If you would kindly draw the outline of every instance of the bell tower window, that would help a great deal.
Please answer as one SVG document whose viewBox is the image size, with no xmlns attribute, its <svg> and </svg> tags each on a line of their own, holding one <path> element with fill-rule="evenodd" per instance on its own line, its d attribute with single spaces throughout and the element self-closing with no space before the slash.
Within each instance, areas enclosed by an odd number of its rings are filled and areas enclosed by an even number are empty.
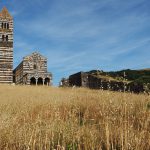
<svg viewBox="0 0 150 150">
<path fill-rule="evenodd" d="M 6 30 L 6 25 L 8 24 L 4 23 L 4 27 Z"/>
<path fill-rule="evenodd" d="M 2 29 L 9 29 L 9 23 L 2 23 L 1 26 Z"/>
<path fill-rule="evenodd" d="M 6 40 L 5 39 L 5 36 L 3 34 L 2 36 L 2 41 Z"/>
<path fill-rule="evenodd" d="M 2 22 L 1 27 L 3 30 L 4 25 Z"/>
<path fill-rule="evenodd" d="M 6 35 L 6 41 L 8 41 L 8 35 Z"/>
<path fill-rule="evenodd" d="M 2 41 L 5 42 L 3 41 L 8 41 L 8 35 L 4 36 L 6 35 L 2 35 Z"/>
<path fill-rule="evenodd" d="M 9 29 L 9 23 L 7 23 L 7 29 Z"/>
</svg>

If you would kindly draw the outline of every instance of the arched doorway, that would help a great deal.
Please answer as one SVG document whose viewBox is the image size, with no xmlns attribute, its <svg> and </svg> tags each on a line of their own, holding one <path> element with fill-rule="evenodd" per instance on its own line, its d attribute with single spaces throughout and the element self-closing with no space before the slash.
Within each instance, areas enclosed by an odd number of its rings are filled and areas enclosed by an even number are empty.
<svg viewBox="0 0 150 150">
<path fill-rule="evenodd" d="M 30 85 L 36 85 L 36 80 L 33 76 L 30 80 Z"/>
<path fill-rule="evenodd" d="M 45 85 L 50 85 L 50 79 L 49 78 L 45 78 L 44 86 Z"/>
<path fill-rule="evenodd" d="M 43 80 L 40 76 L 38 79 L 37 85 L 43 85 Z"/>
</svg>

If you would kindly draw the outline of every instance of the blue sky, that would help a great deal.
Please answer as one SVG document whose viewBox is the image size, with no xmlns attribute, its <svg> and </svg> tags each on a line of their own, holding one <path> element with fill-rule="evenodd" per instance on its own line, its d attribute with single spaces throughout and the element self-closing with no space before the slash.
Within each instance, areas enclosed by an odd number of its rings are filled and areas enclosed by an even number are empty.
<svg viewBox="0 0 150 150">
<path fill-rule="evenodd" d="M 150 68 L 150 0 L 0 0 L 0 9 L 4 6 L 6 6 L 14 18 L 14 67 L 16 67 L 21 61 L 23 57 L 35 51 L 39 52 L 48 58 L 48 70 L 53 73 L 53 82 L 56 86 L 62 77 L 67 77 L 71 74 L 81 71 L 88 71 L 94 69 L 98 69 L 108 71 L 126 69 L 133 69 Z"/>
</svg>

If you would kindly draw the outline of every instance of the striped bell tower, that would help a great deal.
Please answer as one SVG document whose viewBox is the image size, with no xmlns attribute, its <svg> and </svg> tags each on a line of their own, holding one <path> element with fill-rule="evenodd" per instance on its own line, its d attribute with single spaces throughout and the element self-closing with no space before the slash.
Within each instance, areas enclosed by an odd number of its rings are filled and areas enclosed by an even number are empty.
<svg viewBox="0 0 150 150">
<path fill-rule="evenodd" d="M 9 13 L 6 7 L 4 7 L 0 13 L 0 84 L 4 83 L 11 84 L 13 81 L 13 19 L 11 15 Z"/>
</svg>

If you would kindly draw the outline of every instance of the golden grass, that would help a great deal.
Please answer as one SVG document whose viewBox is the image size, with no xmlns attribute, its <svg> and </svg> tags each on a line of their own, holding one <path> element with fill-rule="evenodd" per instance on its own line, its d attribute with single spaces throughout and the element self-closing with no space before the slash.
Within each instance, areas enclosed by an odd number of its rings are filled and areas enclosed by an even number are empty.
<svg viewBox="0 0 150 150">
<path fill-rule="evenodd" d="M 55 149 L 60 150 L 111 150 L 109 149 L 116 150 L 150 150 L 150 97 L 146 95 L 138 95 L 105 91 L 82 89 L 70 89 L 43 87 L 21 86 L 14 86 L 0 85 L 0 149 L 27 150 L 33 149 L 38 150 L 51 150 Z"/>
</svg>

